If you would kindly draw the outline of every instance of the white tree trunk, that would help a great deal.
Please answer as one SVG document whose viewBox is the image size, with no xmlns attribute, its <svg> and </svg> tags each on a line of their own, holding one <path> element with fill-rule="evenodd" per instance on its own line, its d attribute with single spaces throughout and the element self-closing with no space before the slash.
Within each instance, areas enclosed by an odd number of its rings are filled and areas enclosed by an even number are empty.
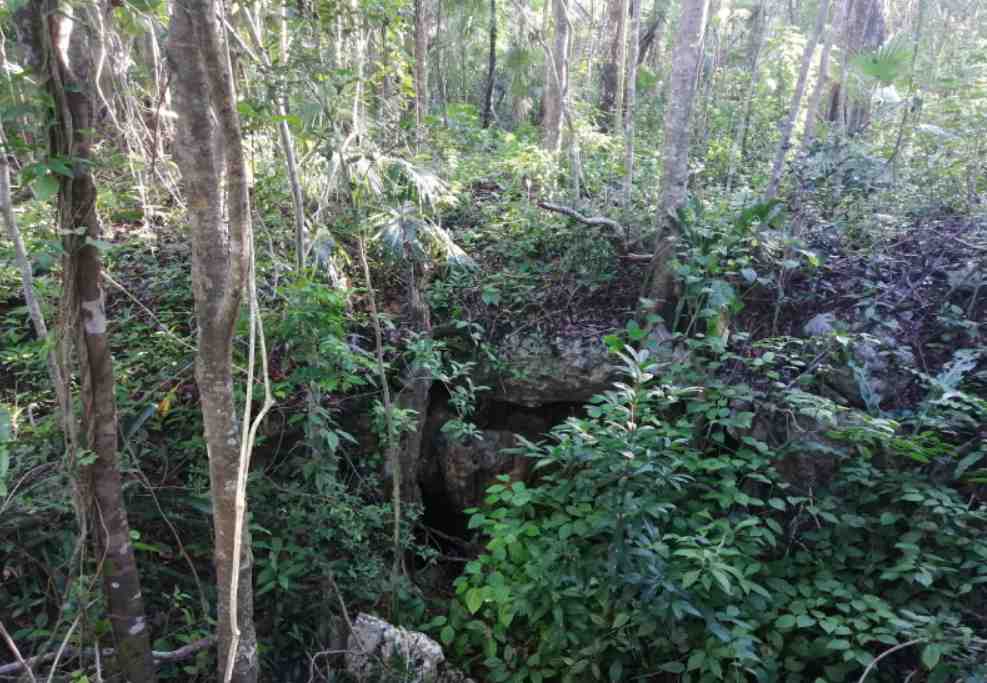
<svg viewBox="0 0 987 683">
<path fill-rule="evenodd" d="M 805 47 L 802 57 L 799 75 L 791 101 L 788 114 L 781 127 L 781 136 L 772 167 L 772 172 L 768 187 L 765 194 L 765 200 L 769 201 L 776 197 L 780 184 L 784 167 L 784 163 L 791 146 L 791 140 L 795 124 L 798 117 L 807 82 L 811 62 L 829 13 L 829 0 L 821 0 L 814 29 Z"/>
<path fill-rule="evenodd" d="M 690 122 L 697 86 L 697 76 L 703 52 L 705 30 L 708 10 L 708 0 L 683 0 L 681 17 L 673 54 L 672 70 L 664 121 L 664 153 L 658 221 L 659 227 L 649 282 L 644 293 L 658 308 L 669 302 L 672 294 L 673 282 L 669 267 L 678 225 L 678 211 L 684 206 L 687 195 L 690 136 Z"/>
<path fill-rule="evenodd" d="M 830 57 L 833 40 L 834 27 L 830 27 L 826 33 L 820 58 L 817 80 L 807 107 L 806 118 L 801 149 L 803 153 L 807 152 L 815 137 L 815 131 L 819 116 L 819 108 L 823 92 L 828 82 Z M 847 8 L 850 0 L 841 0 L 840 18 L 845 17 Z"/>
<path fill-rule="evenodd" d="M 545 130 L 544 147 L 551 152 L 559 152 L 561 145 L 563 117 L 569 85 L 568 61 L 570 38 L 570 28 L 567 9 L 567 0 L 553 0 L 555 27 L 554 47 L 547 56 L 549 65 L 548 83 L 545 100 L 543 125 Z"/>
<path fill-rule="evenodd" d="M 630 53 L 626 62 L 627 66 L 624 126 L 625 156 L 625 173 L 623 193 L 623 203 L 625 210 L 629 209 L 633 190 L 635 117 L 636 101 L 636 87 L 639 45 L 641 18 L 641 0 L 631 0 Z"/>
</svg>

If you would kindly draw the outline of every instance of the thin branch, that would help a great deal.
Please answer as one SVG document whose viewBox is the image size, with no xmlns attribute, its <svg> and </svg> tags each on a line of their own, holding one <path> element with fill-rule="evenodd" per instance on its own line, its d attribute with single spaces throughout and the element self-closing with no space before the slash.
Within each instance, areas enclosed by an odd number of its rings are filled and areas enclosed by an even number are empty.
<svg viewBox="0 0 987 683">
<path fill-rule="evenodd" d="M 57 651 L 54 656 L 54 661 L 46 683 L 52 683 L 60 659 L 65 652 L 69 641 L 74 631 L 78 625 L 82 615 L 76 617 L 62 641 Z"/>
<path fill-rule="evenodd" d="M 170 663 L 187 659 L 198 652 L 215 644 L 216 639 L 213 635 L 192 642 L 172 651 L 152 651 L 152 655 L 157 663 Z M 51 661 L 56 658 L 56 653 L 51 652 L 8 664 L 0 665 L 0 676 L 16 674 L 22 671 L 27 671 L 32 680 L 36 680 L 30 671 L 30 667 Z M 64 653 L 70 656 L 96 656 L 96 648 L 65 648 Z M 101 648 L 98 653 L 103 657 L 113 657 L 117 652 L 112 648 Z"/>
<path fill-rule="evenodd" d="M 395 581 L 402 572 L 403 562 L 400 539 L 401 500 L 400 495 L 400 464 L 397 453 L 397 436 L 392 411 L 392 405 L 383 352 L 382 330 L 366 252 L 365 237 L 360 235 L 358 241 L 359 256 L 363 271 L 367 289 L 367 293 L 375 337 L 375 348 L 378 374 L 381 385 L 384 408 L 385 429 L 387 433 L 386 450 L 387 456 L 386 461 L 392 469 L 392 495 L 394 508 L 393 523 L 393 540 L 395 557 L 392 569 L 392 577 Z"/>
<path fill-rule="evenodd" d="M 14 666 L 16 671 L 25 670 L 32 683 L 38 683 L 29 663 L 25 661 L 16 645 L 6 629 L 2 622 L 0 622 L 0 633 L 17 660 L 15 664 L 7 666 Z M 2 669 L 7 667 L 0 667 Z M 3 673 L 1 669 L 0 674 Z"/>
<path fill-rule="evenodd" d="M 882 659 L 898 651 L 916 644 L 923 643 L 927 639 L 915 639 L 899 644 L 885 651 L 876 657 L 868 666 L 864 671 L 858 680 L 858 683 L 864 683 L 864 682 L 868 675 Z"/>
<path fill-rule="evenodd" d="M 618 233 L 618 235 L 622 240 L 626 239 L 626 230 L 619 222 L 602 216 L 588 217 L 583 215 L 573 208 L 544 201 L 539 201 L 538 206 L 546 210 L 562 214 L 570 217 L 584 224 L 592 226 L 604 226 L 609 227 Z"/>
</svg>

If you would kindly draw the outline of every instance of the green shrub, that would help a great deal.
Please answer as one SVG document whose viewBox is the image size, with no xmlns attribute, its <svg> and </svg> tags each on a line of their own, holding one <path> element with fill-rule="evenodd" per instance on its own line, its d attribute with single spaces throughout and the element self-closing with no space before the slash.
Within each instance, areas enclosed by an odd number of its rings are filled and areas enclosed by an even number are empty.
<svg viewBox="0 0 987 683">
<path fill-rule="evenodd" d="M 788 484 L 775 467 L 780 455 L 745 433 L 753 414 L 736 411 L 737 388 L 710 383 L 703 391 L 657 385 L 648 353 L 628 351 L 624 359 L 629 380 L 596 399 L 585 418 L 571 420 L 555 430 L 548 445 L 526 444 L 524 450 L 542 474 L 534 487 L 505 479 L 489 489 L 484 510 L 475 512 L 469 525 L 488 537 L 485 553 L 464 568 L 449 615 L 432 621 L 442 640 L 486 681 L 627 680 L 664 674 L 682 681 L 855 681 L 874 657 L 900 643 L 916 640 L 868 675 L 877 681 L 883 670 L 926 667 L 932 680 L 951 680 L 973 667 L 985 642 L 974 635 L 974 605 L 983 604 L 987 570 L 987 544 L 982 539 L 987 513 L 966 503 L 956 490 L 928 480 L 922 470 L 882 468 L 850 448 L 863 438 L 858 430 L 844 450 L 834 432 L 833 475 L 817 490 L 803 492 Z M 704 439 L 696 439 L 694 417 L 700 416 Z"/>
</svg>

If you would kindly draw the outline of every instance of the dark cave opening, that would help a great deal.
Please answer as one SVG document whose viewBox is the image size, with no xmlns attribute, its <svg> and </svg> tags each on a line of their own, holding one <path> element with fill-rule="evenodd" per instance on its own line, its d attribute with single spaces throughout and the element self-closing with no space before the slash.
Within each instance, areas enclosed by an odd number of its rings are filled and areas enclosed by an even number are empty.
<svg viewBox="0 0 987 683">
<path fill-rule="evenodd" d="M 472 448 L 467 444 L 451 444 L 452 437 L 442 431 L 442 427 L 457 416 L 449 401 L 449 393 L 444 385 L 436 384 L 431 391 L 428 416 L 424 429 L 419 477 L 423 506 L 423 525 L 436 532 L 433 537 L 440 552 L 451 555 L 461 554 L 464 547 L 474 547 L 473 533 L 468 527 L 470 515 L 463 510 L 482 504 L 483 491 L 494 483 L 498 474 L 514 474 L 508 465 L 510 457 L 488 471 L 479 467 L 473 474 L 473 504 L 463 505 L 462 481 L 454 481 L 450 473 L 449 453 L 453 451 L 460 461 L 454 465 L 461 467 L 463 459 L 483 460 L 497 450 L 496 444 L 514 440 L 509 435 L 518 435 L 534 442 L 543 441 L 550 430 L 567 419 L 583 414 L 586 404 L 575 402 L 554 402 L 535 407 L 525 406 L 504 401 L 481 398 L 471 419 L 486 441 Z"/>
</svg>

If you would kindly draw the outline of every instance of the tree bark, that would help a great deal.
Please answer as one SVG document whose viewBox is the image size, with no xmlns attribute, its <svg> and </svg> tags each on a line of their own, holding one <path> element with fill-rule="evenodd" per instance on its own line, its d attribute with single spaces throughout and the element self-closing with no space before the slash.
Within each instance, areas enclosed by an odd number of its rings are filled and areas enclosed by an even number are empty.
<svg viewBox="0 0 987 683">
<path fill-rule="evenodd" d="M 554 46 L 547 58 L 549 65 L 548 81 L 545 100 L 543 121 L 544 131 L 544 148 L 556 154 L 561 148 L 561 135 L 565 105 L 569 86 L 568 60 L 570 40 L 570 28 L 567 9 L 567 0 L 552 0 L 555 28 Z"/>
<path fill-rule="evenodd" d="M 626 49 L 626 27 L 628 11 L 628 0 L 610 0 L 608 7 L 608 23 L 611 30 L 611 37 L 607 61 L 601 69 L 600 122 L 601 130 L 606 131 L 620 128 L 623 77 Z"/>
<path fill-rule="evenodd" d="M 778 146 L 772 167 L 772 174 L 765 195 L 765 200 L 769 201 L 776 197 L 781 181 L 785 160 L 790 149 L 793 130 L 800 111 L 801 102 L 804 95 L 810 66 L 815 50 L 829 14 L 829 0 L 821 0 L 814 29 L 806 45 L 803 53 L 799 75 L 789 108 L 788 114 L 781 127 L 781 139 Z"/>
<path fill-rule="evenodd" d="M 638 56 L 638 66 L 644 63 L 651 51 L 655 50 L 660 38 L 667 19 L 667 7 L 663 0 L 656 0 L 652 16 L 648 24 L 647 29 L 642 32 L 639 39 Z"/>
<path fill-rule="evenodd" d="M 488 128 L 491 121 L 493 106 L 493 95 L 496 66 L 497 19 L 497 9 L 496 0 L 490 0 L 489 48 L 488 67 L 487 79 L 484 97 L 484 106 L 482 118 L 482 128 Z"/>
<path fill-rule="evenodd" d="M 415 0 L 414 7 L 415 26 L 414 31 L 414 61 L 415 108 L 416 142 L 419 150 L 424 141 L 424 131 L 425 121 L 428 111 L 428 79 L 427 56 L 427 33 L 425 0 Z"/>
<path fill-rule="evenodd" d="M 678 230 L 678 211 L 684 206 L 687 196 L 690 123 L 697 85 L 697 76 L 702 55 L 709 0 L 683 0 L 681 17 L 674 50 L 668 97 L 664 120 L 664 153 L 660 200 L 657 219 L 658 233 L 649 279 L 643 290 L 643 295 L 651 299 L 657 308 L 670 302 L 673 292 L 673 279 L 669 267 Z"/>
<path fill-rule="evenodd" d="M 351 0 L 351 19 L 353 23 L 352 31 L 354 68 L 356 77 L 354 87 L 351 116 L 352 122 L 352 130 L 358 136 L 364 135 L 366 129 L 364 111 L 364 86 L 367 55 L 367 40 L 368 30 L 361 12 L 358 0 Z"/>
<path fill-rule="evenodd" d="M 869 98 L 859 98 L 851 99 L 848 86 L 849 58 L 862 51 L 878 49 L 886 39 L 886 24 L 884 16 L 882 0 L 847 0 L 849 4 L 845 13 L 843 55 L 840 81 L 834 85 L 830 98 L 829 120 L 838 122 L 843 135 L 852 135 L 861 130 L 868 122 L 870 113 L 870 105 Z"/>
<path fill-rule="evenodd" d="M 430 391 L 433 382 L 431 371 L 414 360 L 403 375 L 403 386 L 397 396 L 396 403 L 399 410 L 413 412 L 413 425 L 400 436 L 399 456 L 400 472 L 400 488 L 402 502 L 421 503 L 421 491 L 419 481 L 419 466 L 421 458 L 421 449 Z M 423 296 L 425 285 L 425 272 L 422 264 L 415 257 L 409 243 L 406 247 L 405 259 L 402 266 L 405 271 L 406 317 L 415 333 L 427 338 L 431 336 L 431 324 L 429 307 Z"/>
<path fill-rule="evenodd" d="M 830 57 L 833 40 L 834 27 L 830 27 L 825 36 L 819 63 L 817 81 L 814 88 L 807 106 L 806 117 L 801 148 L 802 153 L 806 153 L 814 140 L 816 127 L 819 115 L 819 106 L 822 98 L 822 94 L 828 82 Z M 840 18 L 845 17 L 848 4 L 851 0 L 841 0 L 840 5 Z"/>
<path fill-rule="evenodd" d="M 918 13 L 914 39 L 914 43 L 909 73 L 908 94 L 899 125 L 894 148 L 888 160 L 888 164 L 891 168 L 893 184 L 897 185 L 897 161 L 900 151 L 907 142 L 907 131 L 906 127 L 912 110 L 916 87 L 915 80 L 915 71 L 925 22 L 926 6 L 925 0 L 919 0 Z M 977 150 L 971 159 L 982 159 L 978 145 Z M 971 166 L 976 169 L 976 161 Z"/>
<path fill-rule="evenodd" d="M 636 97 L 636 88 L 640 27 L 641 27 L 641 0 L 631 0 L 631 17 L 630 40 L 631 52 L 627 61 L 627 67 L 624 127 L 625 157 L 625 173 L 623 193 L 623 202 L 625 210 L 630 209 L 633 187 L 634 159 L 634 148 Z"/>
<path fill-rule="evenodd" d="M 257 642 L 253 623 L 252 556 L 249 533 L 245 530 L 240 540 L 237 533 L 245 509 L 238 499 L 241 458 L 241 438 L 233 392 L 233 338 L 250 262 L 251 236 L 249 206 L 240 129 L 229 54 L 216 16 L 223 9 L 213 0 L 189 0 L 173 5 L 169 51 L 180 134 L 176 142 L 176 154 L 186 192 L 191 227 L 193 292 L 196 305 L 198 348 L 195 372 L 200 393 L 209 464 L 215 538 L 214 552 L 218 594 L 217 636 L 220 680 L 255 683 L 258 673 Z"/>
<path fill-rule="evenodd" d="M 86 31 L 87 22 L 77 19 L 73 5 L 49 0 L 33 0 L 21 10 L 30 12 L 30 47 L 43 57 L 40 63 L 54 106 L 49 155 L 72 163 L 72 176 L 59 178 L 58 219 L 65 254 L 61 308 L 65 315 L 66 334 L 73 340 L 79 365 L 83 444 L 95 457 L 93 463 L 79 467 L 82 504 L 87 508 L 80 520 L 84 530 L 92 526 L 119 669 L 128 682 L 156 681 L 156 677 L 140 584 L 118 468 L 116 391 L 104 297 L 101 285 L 102 260 L 97 246 L 103 229 L 96 211 L 96 188 L 91 170 L 94 117 L 95 71 L 91 53 L 97 39 Z M 70 446 L 76 445 L 76 428 L 72 425 L 71 406 L 63 383 L 65 366 L 54 363 L 50 368 L 60 376 L 54 378 Z M 87 522 L 91 508 L 93 523 Z"/>
<path fill-rule="evenodd" d="M 300 272 L 305 269 L 305 221 L 303 196 L 298 171 L 293 139 L 287 120 L 288 110 L 288 83 L 283 81 L 281 85 L 282 91 L 277 97 L 279 116 L 279 135 L 285 159 L 292 196 L 295 230 L 296 269 Z M 279 55 L 281 68 L 287 70 L 289 54 L 287 0 L 281 0 L 279 11 Z"/>
<path fill-rule="evenodd" d="M 278 125 L 279 139 L 285 159 L 286 167 L 292 198 L 295 233 L 295 266 L 299 273 L 305 269 L 305 239 L 306 235 L 303 194 L 297 167 L 297 161 L 292 134 L 287 120 L 288 114 L 288 103 L 287 82 L 283 79 L 279 86 L 281 92 L 273 92 L 272 97 L 279 120 Z M 273 69 L 273 63 L 264 45 L 262 34 L 263 20 L 258 6 L 254 15 L 247 7 L 241 11 L 247 25 L 247 31 L 253 44 L 254 52 L 262 65 L 269 69 Z M 279 63 L 282 69 L 286 71 L 289 54 L 288 45 L 287 5 L 285 0 L 281 0 L 279 10 Z"/>
<path fill-rule="evenodd" d="M 877 50 L 884 42 L 886 37 L 886 24 L 883 7 L 883 0 L 858 0 L 854 3 L 850 26 L 848 53 L 853 54 L 863 51 Z M 870 93 L 865 97 L 849 98 L 850 92 L 844 94 L 848 103 L 846 113 L 848 135 L 853 135 L 863 129 L 869 123 L 871 106 Z"/>
<path fill-rule="evenodd" d="M 733 188 L 738 164 L 744 163 L 747 155 L 747 146 L 748 132 L 753 111 L 754 103 L 760 79 L 760 61 L 767 33 L 768 24 L 770 17 L 768 13 L 768 4 L 766 1 L 756 9 L 755 24 L 752 30 L 750 55 L 751 65 L 751 78 L 744 104 L 744 112 L 738 124 L 734 139 L 727 179 L 726 187 L 728 192 Z"/>
</svg>

